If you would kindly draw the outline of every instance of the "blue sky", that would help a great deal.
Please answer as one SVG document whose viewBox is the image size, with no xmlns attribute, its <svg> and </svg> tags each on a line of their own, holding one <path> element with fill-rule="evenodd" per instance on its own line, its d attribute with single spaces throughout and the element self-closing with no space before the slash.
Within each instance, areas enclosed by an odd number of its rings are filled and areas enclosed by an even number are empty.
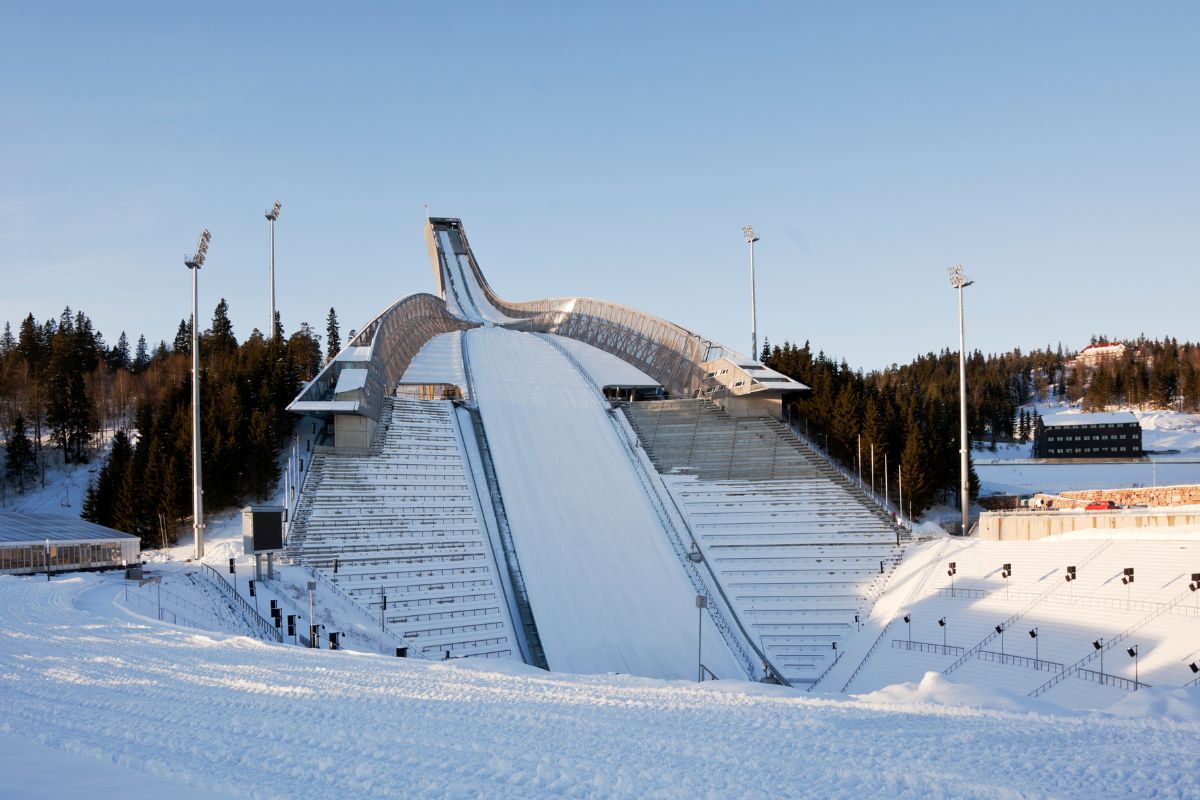
<svg viewBox="0 0 1200 800">
<path fill-rule="evenodd" d="M 277 291 L 286 329 L 322 322 L 333 304 L 346 332 L 398 297 L 433 287 L 420 231 L 424 202 L 435 215 L 462 217 L 489 281 L 509 300 L 577 293 L 625 302 L 748 350 L 749 293 L 742 225 L 758 230 L 759 335 L 804 340 L 868 370 L 956 344 L 956 305 L 944 269 L 960 261 L 978 284 L 968 289 L 968 346 L 993 351 L 1058 343 L 1080 347 L 1092 333 L 1200 338 L 1196 301 L 1200 272 L 1200 7 L 1193 3 L 534 4 L 530 3 L 186 4 L 4 3 L 0 44 L 0 320 L 57 315 L 64 305 L 86 310 L 111 342 L 121 331 L 169 339 L 190 305 L 190 280 L 181 260 L 205 225 L 214 233 L 208 265 L 201 276 L 202 316 L 226 296 L 239 338 L 267 321 L 267 225 L 261 213 L 279 198 Z"/>
</svg>

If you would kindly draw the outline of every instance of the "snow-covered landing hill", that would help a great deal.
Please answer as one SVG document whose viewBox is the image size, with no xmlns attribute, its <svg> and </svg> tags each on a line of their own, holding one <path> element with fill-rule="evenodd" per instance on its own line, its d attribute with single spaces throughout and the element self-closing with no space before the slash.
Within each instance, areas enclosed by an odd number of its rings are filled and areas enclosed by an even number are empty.
<svg viewBox="0 0 1200 800">
<path fill-rule="evenodd" d="M 1191 692 L 1109 714 L 1083 715 L 950 684 L 938 678 L 856 700 L 813 697 L 797 691 L 731 682 L 696 684 L 626 677 L 548 674 L 516 664 L 418 661 L 263 644 L 243 637 L 183 629 L 132 615 L 116 604 L 123 591 L 116 576 L 85 575 L 54 579 L 0 577 L 0 705 L 4 710 L 0 741 L 35 760 L 19 764 L 7 755 L 0 762 L 28 788 L 35 768 L 49 796 L 91 796 L 93 771 L 109 787 L 122 774 L 151 776 L 122 784 L 126 798 L 161 797 L 165 783 L 187 788 L 188 796 L 281 798 L 476 797 L 832 797 L 995 798 L 1086 795 L 1186 797 L 1200 796 L 1200 723 L 1146 717 L 1165 707 L 1195 709 L 1198 697 Z"/>
</svg>

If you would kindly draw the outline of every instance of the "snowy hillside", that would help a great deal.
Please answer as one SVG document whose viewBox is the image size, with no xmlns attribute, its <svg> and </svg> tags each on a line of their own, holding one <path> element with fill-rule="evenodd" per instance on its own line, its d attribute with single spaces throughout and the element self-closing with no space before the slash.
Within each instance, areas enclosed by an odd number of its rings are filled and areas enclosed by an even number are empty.
<svg viewBox="0 0 1200 800">
<path fill-rule="evenodd" d="M 193 797 L 354 798 L 413 796 L 500 797 L 955 797 L 1078 796 L 1086 785 L 1116 796 L 1150 791 L 1160 797 L 1195 797 L 1200 791 L 1196 690 L 1157 694 L 1118 704 L 1112 712 L 1080 716 L 1039 701 L 1015 700 L 1002 692 L 972 690 L 937 677 L 852 699 L 827 699 L 789 690 L 732 682 L 696 684 L 614 676 L 582 677 L 544 673 L 517 664 L 424 662 L 267 644 L 237 636 L 181 629 L 133 614 L 122 606 L 119 579 L 90 575 L 56 579 L 0 578 L 0 600 L 8 612 L 0 623 L 0 701 L 6 710 L 0 734 L 4 764 L 23 797 L 95 796 L 97 785 L 125 798 Z"/>
</svg>

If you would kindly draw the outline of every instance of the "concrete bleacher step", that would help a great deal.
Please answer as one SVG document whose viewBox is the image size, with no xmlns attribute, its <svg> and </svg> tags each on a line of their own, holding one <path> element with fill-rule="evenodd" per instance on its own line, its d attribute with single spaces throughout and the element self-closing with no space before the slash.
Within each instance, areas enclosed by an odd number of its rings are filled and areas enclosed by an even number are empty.
<svg viewBox="0 0 1200 800">
<path fill-rule="evenodd" d="M 639 401 L 621 407 L 686 518 L 693 536 L 744 625 L 784 677 L 802 686 L 815 680 L 837 656 L 833 646 L 857 631 L 856 614 L 864 619 L 892 573 L 899 551 L 895 525 L 840 473 L 772 418 L 734 418 L 710 400 Z"/>
<path fill-rule="evenodd" d="M 365 454 L 315 453 L 287 546 L 290 554 L 325 574 L 378 623 L 383 595 L 389 599 L 384 623 L 428 657 L 521 657 L 491 544 L 473 483 L 453 408 L 450 402 L 385 398 L 376 433 Z"/>
</svg>

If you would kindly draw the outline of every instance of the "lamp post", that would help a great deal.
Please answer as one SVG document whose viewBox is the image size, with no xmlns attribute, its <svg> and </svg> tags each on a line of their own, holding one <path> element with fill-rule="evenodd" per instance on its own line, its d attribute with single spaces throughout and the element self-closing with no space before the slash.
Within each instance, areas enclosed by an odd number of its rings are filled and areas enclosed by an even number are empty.
<svg viewBox="0 0 1200 800">
<path fill-rule="evenodd" d="M 947 629 L 948 625 L 945 617 L 943 617 L 938 620 L 938 624 L 941 628 L 943 632 L 943 655 L 947 654 L 948 647 L 947 646 Z"/>
<path fill-rule="evenodd" d="M 961 533 L 965 538 L 969 525 L 969 479 L 968 456 L 966 387 L 965 345 L 963 310 L 963 289 L 974 282 L 965 276 L 962 265 L 955 265 L 948 270 L 951 284 L 958 292 L 960 355 L 959 360 L 960 382 L 960 452 L 962 528 Z"/>
<path fill-rule="evenodd" d="M 1000 636 L 1001 642 L 1001 650 L 1002 658 L 1005 654 L 1004 637 L 1005 630 L 1006 630 L 1003 624 L 999 624 L 995 626 L 996 633 Z"/>
<path fill-rule="evenodd" d="M 754 245 L 759 239 L 751 226 L 747 225 L 743 229 L 745 240 L 749 246 L 750 264 L 751 300 L 752 322 L 752 346 L 750 356 L 753 361 L 758 359 L 757 343 L 756 298 L 755 266 L 754 255 Z"/>
<path fill-rule="evenodd" d="M 265 212 L 265 218 L 269 221 L 270 233 L 270 264 L 269 268 L 270 280 L 270 318 L 267 337 L 268 342 L 275 336 L 276 305 L 275 300 L 275 282 L 274 278 L 275 256 L 275 223 L 278 219 L 282 204 L 277 200 L 270 211 Z"/>
<path fill-rule="evenodd" d="M 1103 638 L 1099 638 L 1093 641 L 1093 646 L 1095 650 L 1099 652 L 1101 685 L 1104 685 L 1104 668 L 1103 664 L 1104 640 Z"/>
<path fill-rule="evenodd" d="M 1135 663 L 1135 685 L 1134 690 L 1136 691 L 1139 687 L 1138 660 L 1139 648 L 1139 644 L 1135 644 L 1127 650 L 1128 655 L 1134 659 Z"/>
<path fill-rule="evenodd" d="M 698 682 L 703 682 L 704 677 L 702 659 L 702 633 L 704 609 L 708 607 L 708 600 L 707 596 L 698 594 L 695 598 L 695 604 L 698 611 L 698 654 L 697 658 L 698 670 Z"/>
<path fill-rule="evenodd" d="M 1029 636 L 1034 640 L 1035 646 L 1035 661 L 1040 662 L 1040 653 L 1038 640 L 1039 632 L 1039 627 L 1035 627 L 1029 631 Z M 1039 670 L 1040 668 L 1040 663 L 1039 664 Z"/>
<path fill-rule="evenodd" d="M 906 624 L 907 628 L 907 636 L 910 647 L 911 647 L 911 614 L 906 614 L 903 616 L 903 620 Z"/>
<path fill-rule="evenodd" d="M 210 232 L 206 228 L 201 232 L 195 254 L 185 256 L 184 263 L 192 271 L 192 314 L 191 318 L 192 383 L 193 496 L 193 522 L 195 546 L 195 557 L 198 561 L 204 556 L 201 445 L 199 391 L 198 311 L 198 274 L 205 261 L 207 251 L 211 238 Z"/>
</svg>

